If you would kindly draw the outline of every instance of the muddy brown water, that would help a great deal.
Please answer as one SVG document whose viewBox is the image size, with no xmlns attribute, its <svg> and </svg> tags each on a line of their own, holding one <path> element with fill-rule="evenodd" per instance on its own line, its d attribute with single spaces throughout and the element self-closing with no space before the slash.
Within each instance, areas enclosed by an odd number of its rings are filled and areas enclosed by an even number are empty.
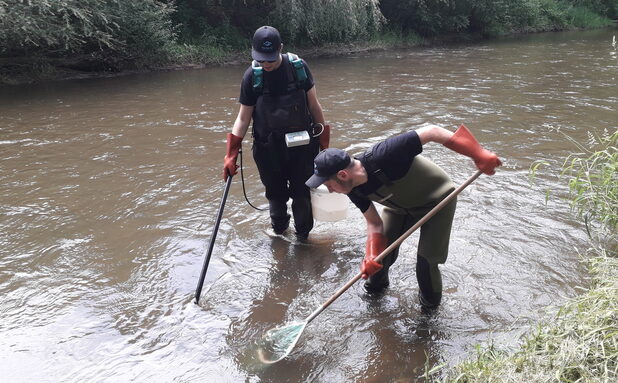
<svg viewBox="0 0 618 383">
<path fill-rule="evenodd" d="M 348 220 L 332 223 L 318 222 L 307 243 L 297 243 L 292 233 L 282 238 L 269 235 L 267 213 L 252 209 L 244 200 L 239 176 L 233 181 L 199 305 L 192 301 L 224 186 L 220 176 L 226 136 L 236 115 L 241 66 L 63 82 L 5 88 L 0 91 L 0 334 L 0 374 L 7 382 L 411 382 L 421 377 L 426 362 L 452 365 L 471 353 L 475 344 L 493 339 L 509 347 L 551 307 L 567 300 L 588 284 L 586 269 L 579 263 L 578 252 L 587 246 L 583 226 L 557 197 L 545 202 L 547 189 L 558 197 L 567 191 L 554 172 L 541 172 L 532 184 L 527 173 L 534 160 L 546 160 L 556 170 L 574 147 L 565 134 L 587 143 L 587 132 L 618 129 L 618 58 L 610 43 L 615 30 L 532 35 L 473 44 L 359 54 L 308 60 L 317 81 L 319 97 L 334 131 L 331 145 L 357 152 L 386 137 L 432 123 L 453 129 L 464 122 L 485 146 L 499 154 L 505 164 L 494 177 L 482 176 L 459 197 L 448 262 L 442 267 L 445 293 L 442 307 L 432 315 L 422 313 L 417 302 L 417 286 L 414 271 L 416 235 L 404 242 L 402 254 L 392 269 L 391 287 L 381 299 L 367 299 L 359 282 L 308 325 L 291 356 L 267 367 L 256 361 L 255 345 L 268 329 L 306 317 L 356 274 L 364 251 L 365 229 L 363 217 L 351 205 Z M 460 184 L 475 172 L 472 161 L 431 143 L 424 151 Z M 247 195 L 254 205 L 266 206 L 247 138 L 244 167 Z"/>
</svg>

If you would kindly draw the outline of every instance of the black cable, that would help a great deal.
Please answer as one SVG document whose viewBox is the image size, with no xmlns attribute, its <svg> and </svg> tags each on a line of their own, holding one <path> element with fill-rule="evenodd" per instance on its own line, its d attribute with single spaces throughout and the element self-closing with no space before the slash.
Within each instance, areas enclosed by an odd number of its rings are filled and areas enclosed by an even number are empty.
<svg viewBox="0 0 618 383">
<path fill-rule="evenodd" d="M 261 211 L 267 210 L 265 209 L 254 206 L 248 199 L 246 192 L 244 180 L 243 163 L 242 149 L 239 150 L 240 158 L 240 168 L 241 180 L 243 192 L 245 199 L 250 206 L 256 210 Z"/>
</svg>

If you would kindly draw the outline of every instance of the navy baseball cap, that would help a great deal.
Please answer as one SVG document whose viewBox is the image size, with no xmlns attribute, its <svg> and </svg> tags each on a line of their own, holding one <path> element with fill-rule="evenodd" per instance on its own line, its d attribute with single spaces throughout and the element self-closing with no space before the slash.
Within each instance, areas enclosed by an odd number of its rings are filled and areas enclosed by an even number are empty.
<svg viewBox="0 0 618 383">
<path fill-rule="evenodd" d="M 339 171 L 348 167 L 351 162 L 350 156 L 344 150 L 333 148 L 329 148 L 320 152 L 314 159 L 314 174 L 304 183 L 311 188 L 316 188 L 318 187 Z"/>
<path fill-rule="evenodd" d="M 281 45 L 281 38 L 277 29 L 270 26 L 263 26 L 258 28 L 254 34 L 252 42 L 252 58 L 257 61 L 277 61 L 279 54 L 279 49 Z"/>
</svg>

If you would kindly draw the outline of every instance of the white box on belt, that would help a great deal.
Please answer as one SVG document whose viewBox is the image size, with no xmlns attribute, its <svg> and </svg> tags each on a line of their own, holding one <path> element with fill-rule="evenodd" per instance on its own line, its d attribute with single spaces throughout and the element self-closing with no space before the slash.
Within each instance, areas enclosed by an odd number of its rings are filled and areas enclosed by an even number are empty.
<svg viewBox="0 0 618 383">
<path fill-rule="evenodd" d="M 296 132 L 288 133 L 285 135 L 285 139 L 287 147 L 292 147 L 296 146 L 305 145 L 309 143 L 310 139 L 309 135 L 307 131 L 300 131 Z"/>
</svg>

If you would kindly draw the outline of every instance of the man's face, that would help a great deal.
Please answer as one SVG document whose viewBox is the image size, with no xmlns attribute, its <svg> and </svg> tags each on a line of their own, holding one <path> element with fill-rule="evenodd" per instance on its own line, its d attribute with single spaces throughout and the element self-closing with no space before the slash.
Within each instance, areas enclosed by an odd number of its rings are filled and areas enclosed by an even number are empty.
<svg viewBox="0 0 618 383">
<path fill-rule="evenodd" d="M 324 182 L 324 184 L 327 188 L 330 193 L 334 193 L 349 194 L 353 188 L 351 179 L 342 180 L 335 176 Z"/>
<path fill-rule="evenodd" d="M 280 65 L 282 61 L 281 50 L 281 48 L 279 48 L 277 60 L 273 61 L 258 61 L 258 62 L 262 67 L 265 71 L 269 72 L 277 69 Z"/>
<path fill-rule="evenodd" d="M 279 59 L 275 61 L 259 61 L 260 64 L 265 71 L 269 72 L 274 70 L 278 68 L 281 62 L 281 56 L 279 56 Z"/>
</svg>

